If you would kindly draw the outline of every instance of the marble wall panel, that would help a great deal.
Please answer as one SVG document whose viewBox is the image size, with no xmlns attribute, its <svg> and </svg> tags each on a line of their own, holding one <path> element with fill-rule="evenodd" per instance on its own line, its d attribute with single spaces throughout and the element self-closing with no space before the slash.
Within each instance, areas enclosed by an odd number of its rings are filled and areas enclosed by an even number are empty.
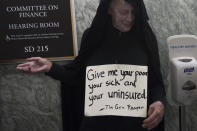
<svg viewBox="0 0 197 131">
<path fill-rule="evenodd" d="M 59 82 L 56 81 L 48 77 L 43 74 L 31 74 L 22 72 L 15 69 L 16 65 L 0 65 L 0 130 L 3 131 L 46 131 L 44 130 L 53 131 L 62 131 L 61 105 Z"/>
</svg>

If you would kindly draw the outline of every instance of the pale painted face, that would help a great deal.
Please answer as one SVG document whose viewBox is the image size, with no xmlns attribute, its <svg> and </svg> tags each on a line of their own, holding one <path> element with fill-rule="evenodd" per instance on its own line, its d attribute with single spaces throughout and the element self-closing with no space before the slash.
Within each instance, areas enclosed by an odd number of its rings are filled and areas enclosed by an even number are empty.
<svg viewBox="0 0 197 131">
<path fill-rule="evenodd" d="M 112 25 L 117 29 L 122 32 L 126 32 L 130 31 L 133 25 L 135 17 L 134 14 L 134 10 L 132 6 L 124 0 L 112 0 L 108 12 L 112 17 Z"/>
</svg>

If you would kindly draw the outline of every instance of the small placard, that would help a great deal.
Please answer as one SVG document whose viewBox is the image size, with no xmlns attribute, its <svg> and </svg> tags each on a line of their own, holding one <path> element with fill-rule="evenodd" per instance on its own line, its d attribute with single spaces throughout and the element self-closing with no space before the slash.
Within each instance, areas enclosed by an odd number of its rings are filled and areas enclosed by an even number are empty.
<svg viewBox="0 0 197 131">
<path fill-rule="evenodd" d="M 26 1 L 16 0 L 1 0 L 0 5 L 0 15 L 1 19 L 0 30 L 0 63 L 23 62 L 26 58 L 33 57 L 43 57 L 52 60 L 59 60 L 72 59 L 76 57 L 77 53 L 77 43 L 75 13 L 74 0 L 51 1 L 41 0 L 30 0 Z"/>
<path fill-rule="evenodd" d="M 111 65 L 88 66 L 86 70 L 86 83 L 85 88 L 86 86 L 85 97 L 85 116 L 98 116 L 109 115 L 119 116 L 142 117 L 147 117 L 147 85 L 148 67 L 146 66 L 126 65 L 114 64 Z"/>
</svg>

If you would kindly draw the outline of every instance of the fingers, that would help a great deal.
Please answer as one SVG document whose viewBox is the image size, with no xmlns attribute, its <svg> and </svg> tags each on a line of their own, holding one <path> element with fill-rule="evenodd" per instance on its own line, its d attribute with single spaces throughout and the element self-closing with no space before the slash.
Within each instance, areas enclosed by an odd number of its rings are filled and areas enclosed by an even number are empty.
<svg viewBox="0 0 197 131">
<path fill-rule="evenodd" d="M 17 65 L 17 69 L 19 67 L 25 67 L 30 66 L 30 63 L 29 62 L 27 63 Z"/>
<path fill-rule="evenodd" d="M 150 116 L 154 111 L 154 107 L 152 106 L 149 107 L 148 116 Z"/>
<path fill-rule="evenodd" d="M 156 127 L 161 121 L 163 117 L 164 113 L 164 107 L 162 103 L 158 101 L 150 105 L 148 113 L 149 117 L 143 121 L 143 125 L 142 125 L 143 127 L 148 129 L 149 130 L 150 130 Z"/>
<path fill-rule="evenodd" d="M 32 62 L 30 61 L 38 61 L 42 59 L 39 57 L 30 57 L 32 58 L 27 58 L 26 60 L 31 62 L 27 62 L 22 64 L 17 65 L 17 67 L 15 68 L 20 69 L 18 70 L 25 68 L 23 67 L 28 67 L 32 65 Z"/>
<path fill-rule="evenodd" d="M 28 62 L 26 63 L 17 65 L 16 69 L 26 71 L 28 71 L 32 64 L 30 63 L 32 62 Z"/>
<path fill-rule="evenodd" d="M 26 71 L 24 72 L 38 73 L 43 72 L 47 72 L 51 69 L 52 63 L 46 59 L 45 58 L 37 57 L 30 57 L 32 58 L 27 58 L 27 61 L 30 61 L 22 64 L 19 64 L 16 68 L 16 69 Z"/>
<path fill-rule="evenodd" d="M 142 122 L 145 123 L 149 123 L 154 120 L 155 115 L 156 115 L 154 111 L 154 108 L 152 107 L 150 107 L 148 114 L 149 117 Z"/>
<path fill-rule="evenodd" d="M 143 121 L 143 127 L 148 129 L 149 130 L 153 129 L 155 127 L 160 123 L 161 119 L 158 111 L 154 110 L 156 111 L 153 111 L 151 115 L 146 119 Z"/>
<path fill-rule="evenodd" d="M 26 72 L 31 72 L 31 68 L 29 67 L 24 67 L 20 70 L 22 70 Z"/>
<path fill-rule="evenodd" d="M 153 106 L 150 106 L 149 108 L 148 115 L 149 117 L 143 121 L 145 122 L 143 123 L 148 123 L 152 121 L 153 121 L 153 120 L 155 116 L 156 115 L 155 110 Z"/>
<path fill-rule="evenodd" d="M 152 122 L 147 125 L 145 125 L 142 127 L 149 129 L 147 130 L 151 130 L 157 126 L 160 122 L 160 120 L 156 119 L 155 118 Z"/>
<path fill-rule="evenodd" d="M 25 71 L 26 72 L 31 72 L 31 68 L 29 64 L 24 64 L 26 65 L 18 65 L 16 68 L 16 69 Z"/>
<path fill-rule="evenodd" d="M 45 58 L 37 57 L 30 57 L 32 58 L 28 58 L 25 60 L 30 61 L 41 61 Z"/>
</svg>

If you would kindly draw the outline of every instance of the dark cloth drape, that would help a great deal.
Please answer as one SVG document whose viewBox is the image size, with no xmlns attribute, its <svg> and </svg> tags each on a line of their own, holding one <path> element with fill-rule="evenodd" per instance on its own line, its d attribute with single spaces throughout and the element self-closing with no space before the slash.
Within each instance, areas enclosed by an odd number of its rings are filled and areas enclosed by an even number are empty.
<svg viewBox="0 0 197 131">
<path fill-rule="evenodd" d="M 83 119 L 84 95 L 85 76 L 85 72 L 86 66 L 88 62 L 89 56 L 93 55 L 94 52 L 101 47 L 105 40 L 107 35 L 109 24 L 111 24 L 111 18 L 108 13 L 109 4 L 111 0 L 101 0 L 96 14 L 90 27 L 84 33 L 82 38 L 80 51 L 78 56 L 69 64 L 65 66 L 60 66 L 54 63 L 51 69 L 47 74 L 55 79 L 60 80 L 62 84 L 62 99 L 63 104 L 62 108 L 63 114 L 63 123 L 65 131 L 78 131 L 82 120 Z M 148 55 L 149 64 L 152 68 L 150 76 L 154 76 L 149 83 L 151 86 L 150 95 L 155 97 L 151 97 L 150 102 L 151 103 L 158 100 L 165 103 L 165 93 L 161 74 L 159 56 L 157 42 L 156 38 L 148 22 L 148 17 L 143 0 L 124 0 L 133 5 L 134 6 L 135 12 L 135 22 L 131 30 L 135 32 L 135 38 L 139 40 L 142 44 L 143 43 Z M 163 131 L 163 122 L 154 131 Z M 128 32 L 132 38 L 133 32 Z"/>
</svg>

